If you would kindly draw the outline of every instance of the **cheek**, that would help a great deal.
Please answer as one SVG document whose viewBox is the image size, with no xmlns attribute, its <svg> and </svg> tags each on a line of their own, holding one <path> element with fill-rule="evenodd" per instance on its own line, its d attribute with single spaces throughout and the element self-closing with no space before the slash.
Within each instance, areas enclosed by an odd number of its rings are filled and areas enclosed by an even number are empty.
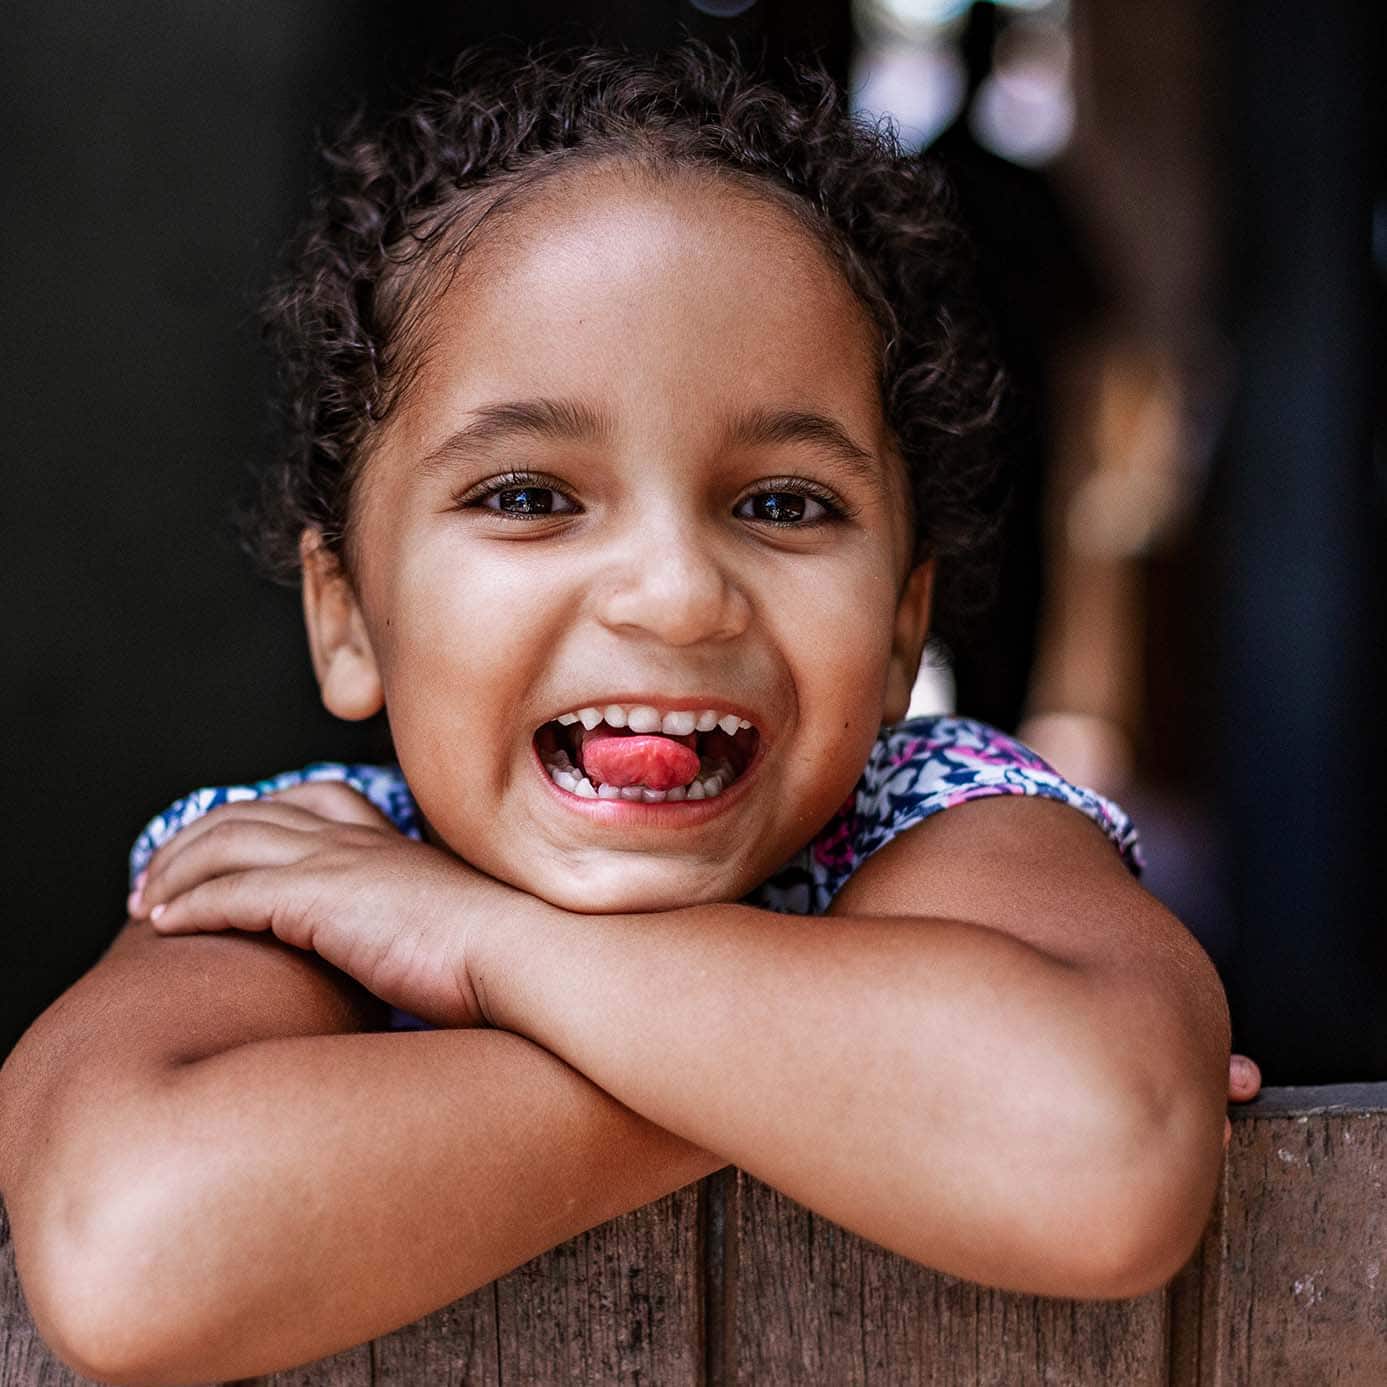
<svg viewBox="0 0 1387 1387">
<path fill-rule="evenodd" d="M 880 710 L 869 706 L 884 686 L 895 604 L 894 585 L 887 565 L 844 565 L 836 575 L 817 575 L 815 582 L 804 585 L 794 611 L 781 611 L 782 648 L 797 652 L 801 683 L 820 697 L 831 697 L 842 704 L 846 714 L 866 711 L 870 718 Z"/>
<path fill-rule="evenodd" d="M 474 739 L 479 730 L 506 736 L 518 732 L 513 721 L 518 701 L 534 685 L 554 639 L 562 609 L 548 586 L 522 580 L 505 556 L 468 553 L 459 543 L 435 542 L 410 545 L 386 589 L 388 610 L 377 616 L 376 626 L 383 634 L 378 651 L 392 730 L 403 758 L 407 746 L 420 755 L 452 758 L 458 755 L 457 731 L 465 727 Z"/>
<path fill-rule="evenodd" d="M 779 611 L 777 644 L 788 654 L 797 692 L 800 734 L 789 752 L 803 787 L 803 810 L 816 828 L 836 811 L 860 775 L 881 724 L 895 602 L 894 580 L 886 563 L 849 565 L 802 588 L 795 609 Z"/>
</svg>

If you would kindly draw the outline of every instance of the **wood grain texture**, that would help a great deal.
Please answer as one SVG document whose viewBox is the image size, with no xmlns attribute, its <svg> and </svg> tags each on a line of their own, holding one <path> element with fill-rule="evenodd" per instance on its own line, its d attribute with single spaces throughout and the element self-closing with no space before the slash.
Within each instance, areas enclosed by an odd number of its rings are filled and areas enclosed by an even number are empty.
<svg viewBox="0 0 1387 1387">
<path fill-rule="evenodd" d="M 507 1387 L 557 1387 L 561 1384 L 598 1384 L 625 1387 L 692 1387 L 703 1382 L 703 1324 L 698 1188 L 695 1184 L 589 1232 L 534 1260 L 496 1283 L 501 1382 Z"/>
<path fill-rule="evenodd" d="M 374 1342 L 353 1347 L 324 1359 L 259 1378 L 240 1380 L 226 1387 L 284 1387 L 371 1387 Z"/>
<path fill-rule="evenodd" d="M 1215 1228 L 1205 1241 L 1199 1272 L 1197 1366 L 1185 1380 L 1209 1387 L 1382 1387 L 1387 1373 L 1387 1085 L 1358 1085 L 1318 1090 L 1267 1090 L 1260 1100 L 1234 1113 L 1234 1136 L 1220 1194 Z"/>
<path fill-rule="evenodd" d="M 1163 1293 L 1111 1305 L 1045 1300 L 995 1292 L 917 1266 L 837 1227 L 741 1172 L 729 1170 L 580 1236 L 477 1292 L 393 1334 L 318 1362 L 235 1385 L 239 1387 L 569 1387 L 1019 1387 L 1385 1387 L 1387 1367 L 1387 1084 L 1267 1091 L 1258 1102 L 1234 1111 L 1234 1136 L 1210 1228 L 1193 1261 Z M 61 1365 L 37 1336 L 18 1285 L 7 1219 L 0 1205 L 0 1387 L 80 1387 L 87 1382 Z"/>
<path fill-rule="evenodd" d="M 374 1343 L 371 1383 L 383 1387 L 502 1387 L 498 1359 L 496 1284 L 479 1290 Z"/>
<path fill-rule="evenodd" d="M 1084 1303 L 1027 1297 L 990 1290 L 927 1270 L 839 1228 L 743 1173 L 738 1181 L 735 1382 L 752 1387 L 1000 1387 L 1090 1383 L 1097 1387 L 1165 1387 L 1167 1334 L 1164 1299 L 1160 1293 L 1121 1303 Z"/>
</svg>

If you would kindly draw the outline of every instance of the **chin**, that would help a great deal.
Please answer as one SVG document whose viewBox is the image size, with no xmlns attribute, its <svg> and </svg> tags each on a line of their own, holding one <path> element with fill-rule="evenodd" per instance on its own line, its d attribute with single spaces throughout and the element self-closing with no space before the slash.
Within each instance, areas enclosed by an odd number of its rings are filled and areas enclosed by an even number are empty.
<svg viewBox="0 0 1387 1387">
<path fill-rule="evenodd" d="M 591 879 L 540 880 L 514 883 L 530 895 L 571 913 L 601 915 L 649 913 L 705 904 L 736 902 L 747 892 L 735 890 L 735 883 L 723 892 L 706 884 L 695 888 L 666 874 L 647 870 L 632 871 L 628 865 L 594 873 Z"/>
</svg>

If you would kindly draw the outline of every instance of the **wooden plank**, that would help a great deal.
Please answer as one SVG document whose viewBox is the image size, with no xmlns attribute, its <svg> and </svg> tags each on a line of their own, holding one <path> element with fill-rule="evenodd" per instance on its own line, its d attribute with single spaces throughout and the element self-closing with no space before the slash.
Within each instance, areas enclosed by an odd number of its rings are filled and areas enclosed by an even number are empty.
<svg viewBox="0 0 1387 1387">
<path fill-rule="evenodd" d="M 1169 1331 L 1168 1360 L 1169 1387 L 1199 1387 L 1203 1380 L 1205 1347 L 1201 1328 L 1204 1285 L 1212 1270 L 1211 1261 L 1221 1255 L 1221 1214 L 1227 1162 L 1221 1178 L 1212 1216 L 1200 1245 L 1191 1260 L 1173 1280 L 1167 1289 L 1167 1319 Z"/>
<path fill-rule="evenodd" d="M 1167 1380 L 1167 1329 L 1164 1298 L 1159 1292 L 1135 1300 L 1102 1303 L 1041 1299 L 993 1291 L 926 1269 L 851 1234 L 743 1173 L 737 1191 L 737 1296 L 734 1353 L 737 1383 L 750 1387 L 1024 1387 L 1034 1384 L 1092 1384 L 1096 1387 L 1163 1387 Z"/>
<path fill-rule="evenodd" d="M 223 1387 L 328 1387 L 371 1387 L 373 1343 L 368 1343 L 348 1349 L 326 1358 L 259 1378 L 238 1380 Z"/>
<path fill-rule="evenodd" d="M 600 1384 L 604 1387 L 695 1387 L 703 1381 L 702 1297 L 698 1186 L 692 1185 L 551 1250 L 497 1282 L 497 1317 L 500 1345 L 500 1381 L 507 1387 L 556 1387 L 560 1384 Z"/>
<path fill-rule="evenodd" d="M 1206 1244 L 1200 1279 L 1197 1383 L 1202 1387 L 1378 1387 L 1387 1382 L 1387 1096 L 1387 1084 L 1314 1089 L 1268 1089 L 1256 1103 L 1234 1110 L 1234 1135 L 1221 1193 L 1216 1242 Z"/>
<path fill-rule="evenodd" d="M 736 1224 L 737 1194 L 739 1171 L 729 1166 L 705 1179 L 700 1186 L 700 1234 L 703 1258 L 702 1275 L 704 1304 L 703 1333 L 704 1344 L 703 1387 L 733 1387 L 736 1377 L 734 1328 L 736 1320 L 738 1230 Z"/>
<path fill-rule="evenodd" d="M 421 1320 L 375 1342 L 371 1380 L 376 1387 L 503 1387 L 499 1374 L 496 1305 L 497 1290 L 495 1282 L 439 1310 Z"/>
</svg>

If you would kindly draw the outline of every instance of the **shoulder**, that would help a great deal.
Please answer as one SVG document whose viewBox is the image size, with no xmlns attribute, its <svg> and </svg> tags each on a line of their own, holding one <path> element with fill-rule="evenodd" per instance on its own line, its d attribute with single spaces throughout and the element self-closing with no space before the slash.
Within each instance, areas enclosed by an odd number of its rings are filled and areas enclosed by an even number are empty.
<svg viewBox="0 0 1387 1387">
<path fill-rule="evenodd" d="M 248 783 L 204 787 L 188 792 L 152 818 L 137 837 L 129 855 L 129 873 L 131 885 L 160 847 L 197 819 L 223 804 L 255 799 L 313 781 L 340 781 L 364 796 L 408 836 L 419 839 L 422 835 L 417 808 L 398 766 L 316 762 L 301 769 L 287 771 Z"/>
<path fill-rule="evenodd" d="M 987 724 L 960 717 L 922 717 L 882 729 L 856 795 L 858 853 L 867 856 L 909 826 L 943 810 L 969 801 L 1000 795 L 1036 796 L 1073 807 L 1101 828 L 1134 875 L 1142 864 L 1135 827 L 1120 806 L 1095 792 L 1069 782 L 1029 747 Z"/>
<path fill-rule="evenodd" d="M 1120 806 L 1094 792 L 1069 782 L 1028 746 L 988 725 L 962 717 L 928 715 L 882 728 L 854 791 L 836 815 L 794 859 L 753 894 L 747 902 L 792 913 L 824 914 L 837 893 L 868 859 L 912 827 L 947 810 L 976 800 L 999 796 L 1039 797 L 1076 809 L 1102 831 L 1133 876 L 1142 868 L 1136 828 Z"/>
</svg>

